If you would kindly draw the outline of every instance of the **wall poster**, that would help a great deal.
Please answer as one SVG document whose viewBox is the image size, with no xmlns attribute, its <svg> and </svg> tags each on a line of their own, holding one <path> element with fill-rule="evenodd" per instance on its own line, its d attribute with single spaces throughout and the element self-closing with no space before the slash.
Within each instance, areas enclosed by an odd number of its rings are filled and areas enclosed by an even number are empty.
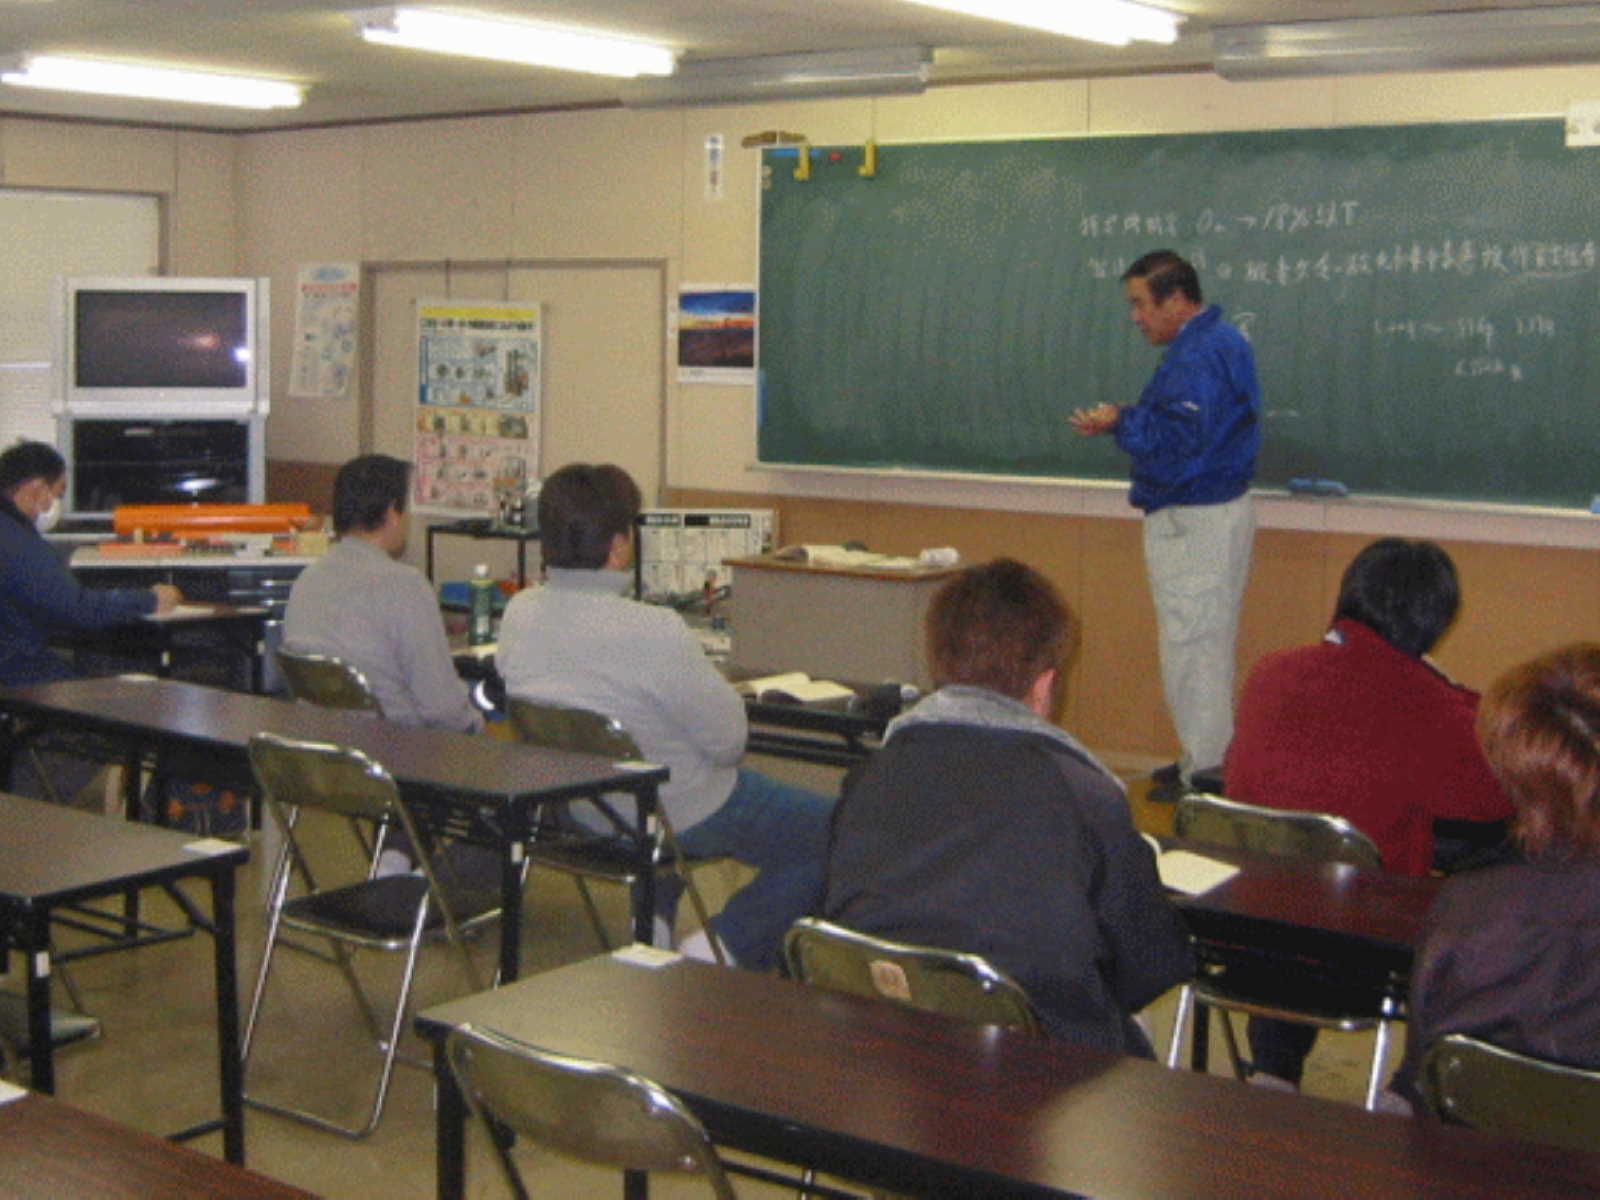
<svg viewBox="0 0 1600 1200">
<path fill-rule="evenodd" d="M 538 470 L 542 319 L 539 304 L 485 301 L 417 301 L 418 356 L 418 399 L 416 411 L 414 500 L 417 510 L 463 516 L 497 516 Z"/>
<path fill-rule="evenodd" d="M 686 284 L 680 287 L 676 330 L 678 379 L 679 383 L 752 384 L 755 380 L 756 338 L 756 290 L 748 285 Z"/>
<path fill-rule="evenodd" d="M 336 399 L 345 396 L 355 363 L 360 278 L 359 265 L 353 262 L 302 263 L 298 270 L 293 349 L 288 394 L 295 397 Z"/>
</svg>

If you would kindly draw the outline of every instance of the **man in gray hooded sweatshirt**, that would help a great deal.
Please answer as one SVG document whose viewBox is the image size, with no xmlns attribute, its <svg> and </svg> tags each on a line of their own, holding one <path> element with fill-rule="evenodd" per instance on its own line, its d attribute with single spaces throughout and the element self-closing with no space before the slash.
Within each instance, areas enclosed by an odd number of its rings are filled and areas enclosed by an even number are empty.
<svg viewBox="0 0 1600 1200">
<path fill-rule="evenodd" d="M 1151 1046 L 1131 1015 L 1193 972 L 1188 937 L 1160 885 L 1151 849 L 1134 829 L 1121 783 L 1072 737 L 1050 721 L 1059 670 L 1075 644 L 1071 616 L 1052 584 L 1019 561 L 1001 559 L 965 570 L 934 597 L 926 621 L 927 656 L 938 690 L 890 725 L 882 751 L 848 777 L 833 819 L 823 916 L 849 928 L 897 940 L 980 954 L 1024 987 L 1050 1034 L 1104 1050 L 1149 1055 Z"/>
</svg>

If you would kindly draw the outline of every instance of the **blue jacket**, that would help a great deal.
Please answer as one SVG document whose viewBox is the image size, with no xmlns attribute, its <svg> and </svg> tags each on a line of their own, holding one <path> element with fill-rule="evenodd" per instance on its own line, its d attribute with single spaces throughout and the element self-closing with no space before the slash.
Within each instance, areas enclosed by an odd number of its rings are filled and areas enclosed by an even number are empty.
<svg viewBox="0 0 1600 1200">
<path fill-rule="evenodd" d="M 76 673 L 68 662 L 48 648 L 47 637 L 69 629 L 96 629 L 123 623 L 156 609 L 156 596 L 149 589 L 92 589 L 82 587 L 58 558 L 56 552 L 34 526 L 8 499 L 0 496 L 0 685 L 20 685 L 72 678 Z"/>
<path fill-rule="evenodd" d="M 1172 504 L 1201 505 L 1227 502 L 1246 492 L 1253 477 L 1260 443 L 1260 399 L 1252 348 L 1240 332 L 1223 320 L 1220 307 L 1211 304 L 1190 319 L 1171 343 L 1136 405 L 1123 409 L 1114 430 L 1115 442 L 1132 457 L 1130 503 L 1149 513 Z"/>
</svg>

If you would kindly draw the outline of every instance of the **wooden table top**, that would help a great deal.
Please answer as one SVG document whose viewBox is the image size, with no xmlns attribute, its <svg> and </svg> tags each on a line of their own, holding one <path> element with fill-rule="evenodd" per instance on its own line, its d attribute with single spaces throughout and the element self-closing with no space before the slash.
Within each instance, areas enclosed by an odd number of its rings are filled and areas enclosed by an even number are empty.
<svg viewBox="0 0 1600 1200">
<path fill-rule="evenodd" d="M 244 1200 L 304 1200 L 313 1194 L 39 1094 L 33 1093 L 0 1105 L 0 1194 L 11 1200 L 61 1200 L 92 1197 L 98 1200 L 210 1200 L 223 1197 Z"/>
<path fill-rule="evenodd" d="M 1444 880 L 1432 877 L 1404 877 L 1345 865 L 1277 857 L 1168 838 L 1162 844 L 1233 862 L 1246 869 L 1226 882 L 1202 894 L 1177 901 L 1190 928 L 1203 941 L 1235 941 L 1261 949 L 1336 960 L 1353 954 L 1391 970 L 1406 973 L 1428 912 Z"/>
<path fill-rule="evenodd" d="M 191 834 L 113 819 L 101 815 L 0 793 L 0 898 L 23 904 L 57 904 L 139 883 L 155 882 L 243 864 L 250 856 L 247 846 L 205 841 Z"/>
<path fill-rule="evenodd" d="M 1349 1105 L 1277 1093 L 1013 1032 L 973 1026 L 877 1002 L 836 995 L 773 977 L 682 960 L 657 970 L 602 956 L 430 1009 L 416 1023 L 431 1036 L 469 1020 L 555 1051 L 619 1063 L 657 1081 L 687 1101 L 719 1141 L 900 1190 L 1005 1195 L 1232 1198 L 1298 1195 L 1472 1197 L 1594 1195 L 1600 1187 L 1600 1159 L 1427 1123 L 1372 1114 Z"/>
<path fill-rule="evenodd" d="M 0 709 L 44 719 L 72 718 L 77 723 L 114 732 L 152 735 L 244 753 L 256 731 L 269 731 L 289 737 L 348 745 L 370 754 L 400 782 L 485 800 L 556 799 L 593 793 L 598 785 L 626 791 L 667 778 L 666 768 L 626 769 L 607 758 L 538 748 L 515 742 L 396 724 L 367 715 L 324 709 L 287 700 L 162 679 L 131 680 L 109 677 L 0 689 Z"/>
</svg>

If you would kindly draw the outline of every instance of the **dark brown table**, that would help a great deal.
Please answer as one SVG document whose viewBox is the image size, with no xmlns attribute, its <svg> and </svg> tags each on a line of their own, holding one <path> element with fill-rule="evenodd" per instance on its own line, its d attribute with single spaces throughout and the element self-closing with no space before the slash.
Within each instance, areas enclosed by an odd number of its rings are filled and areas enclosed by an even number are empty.
<svg viewBox="0 0 1600 1200">
<path fill-rule="evenodd" d="M 272 615 L 266 607 L 186 602 L 174 613 L 157 616 L 153 614 L 127 623 L 98 630 L 75 630 L 52 640 L 70 650 L 150 660 L 157 675 L 166 676 L 172 668 L 175 652 L 197 636 L 220 642 L 249 663 L 250 691 L 262 692 L 265 673 L 264 630 Z"/>
<path fill-rule="evenodd" d="M 208 921 L 188 904 L 190 919 L 202 923 L 213 936 L 222 1117 L 172 1135 L 183 1139 L 222 1130 L 227 1160 L 242 1163 L 244 1144 L 235 946 L 234 872 L 250 857 L 246 846 L 203 842 L 188 834 L 114 820 L 90 813 L 0 794 L 0 929 L 7 947 L 19 951 L 26 968 L 29 1051 L 32 1087 L 49 1094 L 55 1087 L 50 1029 L 51 919 L 61 906 L 190 878 L 204 878 L 210 885 L 212 908 Z"/>
<path fill-rule="evenodd" d="M 171 773 L 227 786 L 252 788 L 247 745 L 257 731 L 351 746 L 368 754 L 391 772 L 408 803 L 437 831 L 495 847 L 502 855 L 501 979 L 516 979 L 520 966 L 522 864 L 539 805 L 606 793 L 629 793 L 636 799 L 636 818 L 641 834 L 657 805 L 659 786 L 669 775 L 660 765 L 627 767 L 603 757 L 557 751 L 497 739 L 398 725 L 374 717 L 168 680 L 127 681 L 112 678 L 0 689 L 0 711 L 32 722 L 100 732 L 160 749 Z M 636 941 L 651 941 L 655 874 L 646 858 L 633 894 L 633 933 Z M 649 855 L 649 838 L 638 838 L 641 856 Z"/>
<path fill-rule="evenodd" d="M 310 1193 L 41 1095 L 30 1094 L 0 1105 L 0 1193 L 12 1200 L 62 1200 L 67 1197 L 93 1197 L 97 1200 L 198 1200 L 306 1200 Z"/>
<path fill-rule="evenodd" d="M 880 744 L 889 718 L 864 711 L 860 706 L 861 692 L 854 701 L 825 701 L 802 704 L 746 698 L 746 715 L 750 724 L 746 752 L 847 768 L 866 760 Z"/>
<path fill-rule="evenodd" d="M 1167 1070 L 1157 1064 L 822 991 L 770 976 L 687 961 L 651 970 L 606 955 L 424 1011 L 417 1029 L 434 1041 L 438 1089 L 439 1197 L 459 1197 L 464 1184 L 463 1103 L 439 1051 L 448 1029 L 469 1021 L 555 1051 L 619 1063 L 657 1081 L 689 1104 L 719 1144 L 820 1169 L 871 1186 L 919 1195 L 1241 1198 L 1315 1195 L 1440 1197 L 1593 1196 L 1600 1187 L 1600 1159 L 1426 1122 L 1371 1114 L 1350 1105 L 1253 1089 L 1224 1078 Z"/>
<path fill-rule="evenodd" d="M 1224 966 L 1278 969 L 1305 977 L 1322 977 L 1348 990 L 1372 990 L 1405 1005 L 1414 950 L 1426 915 L 1443 881 L 1437 878 L 1412 878 L 1359 869 L 1345 864 L 1320 863 L 1248 853 L 1222 847 L 1163 839 L 1163 844 L 1234 862 L 1243 868 L 1237 876 L 1210 891 L 1178 902 L 1195 942 L 1199 960 Z M 1193 1052 L 1193 1067 L 1205 1070 L 1207 1043 L 1204 1010 L 1197 1010 Z"/>
</svg>

